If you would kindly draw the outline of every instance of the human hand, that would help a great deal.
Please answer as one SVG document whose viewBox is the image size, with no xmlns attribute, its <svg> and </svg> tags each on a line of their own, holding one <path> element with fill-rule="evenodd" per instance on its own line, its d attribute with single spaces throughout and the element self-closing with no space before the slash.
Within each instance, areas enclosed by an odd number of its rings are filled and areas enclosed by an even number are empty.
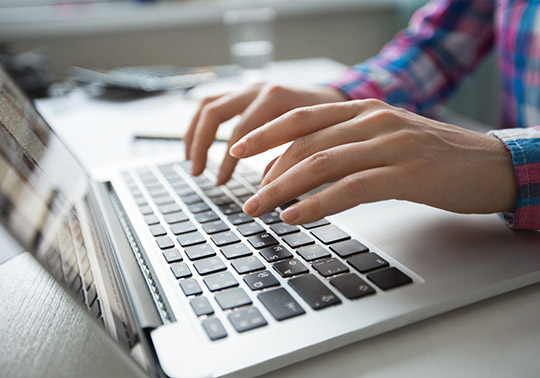
<svg viewBox="0 0 540 378">
<path fill-rule="evenodd" d="M 251 216 L 259 216 L 286 202 L 326 183 L 335 182 L 328 187 L 287 208 L 281 215 L 284 221 L 291 224 L 308 223 L 360 204 L 389 199 L 407 200 L 459 213 L 488 213 L 512 210 L 516 203 L 516 184 L 510 151 L 495 136 L 479 133 L 429 119 L 375 100 L 359 100 L 300 108 L 287 113 L 246 135 L 230 149 L 230 154 L 238 158 L 246 158 L 291 141 L 289 148 L 270 165 L 257 193 L 244 204 L 244 211 Z"/>
<path fill-rule="evenodd" d="M 271 84 L 258 83 L 242 91 L 204 99 L 192 120 L 185 137 L 185 155 L 187 160 L 192 160 L 192 175 L 198 175 L 202 173 L 206 165 L 208 149 L 214 141 L 217 130 L 220 124 L 238 115 L 242 116 L 240 121 L 233 131 L 232 135 L 228 143 L 228 148 L 246 134 L 292 109 L 299 107 L 324 103 L 346 100 L 345 96 L 335 89 L 330 87 L 317 87 L 306 89 L 294 88 Z M 232 156 L 226 153 L 220 168 L 217 180 L 218 185 L 225 184 L 230 178 L 238 160 Z"/>
</svg>

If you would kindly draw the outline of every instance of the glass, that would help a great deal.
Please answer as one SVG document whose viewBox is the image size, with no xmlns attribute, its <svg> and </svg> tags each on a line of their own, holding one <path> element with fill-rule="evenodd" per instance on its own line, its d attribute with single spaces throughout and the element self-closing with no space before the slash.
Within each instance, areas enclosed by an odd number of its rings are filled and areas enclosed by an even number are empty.
<svg viewBox="0 0 540 378">
<path fill-rule="evenodd" d="M 253 8 L 249 9 L 240 9 L 225 11 L 223 18 L 229 36 L 231 61 L 247 70 L 260 70 L 273 60 L 274 56 L 274 36 L 273 23 L 276 17 L 276 10 L 269 8 Z"/>
</svg>

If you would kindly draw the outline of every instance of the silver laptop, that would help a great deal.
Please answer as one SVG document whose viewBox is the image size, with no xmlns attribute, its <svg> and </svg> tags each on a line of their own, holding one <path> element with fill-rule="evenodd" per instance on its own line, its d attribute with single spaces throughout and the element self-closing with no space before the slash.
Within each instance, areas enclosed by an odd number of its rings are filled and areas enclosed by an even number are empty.
<svg viewBox="0 0 540 378">
<path fill-rule="evenodd" d="M 243 166 L 226 186 L 214 187 L 216 166 L 212 164 L 200 178 L 189 176 L 189 162 L 173 158 L 124 165 L 99 182 L 93 180 L 0 67 L 0 211 L 2 223 L 91 314 L 132 357 L 153 376 L 187 377 L 218 376 L 252 376 L 279 368 L 295 362 L 449 310 L 540 281 L 540 235 L 536 232 L 512 232 L 498 215 L 458 215 L 407 202 L 389 201 L 361 206 L 317 222 L 296 227 L 280 223 L 279 214 L 289 203 L 255 220 L 241 212 L 241 203 L 255 191 L 261 175 Z"/>
</svg>

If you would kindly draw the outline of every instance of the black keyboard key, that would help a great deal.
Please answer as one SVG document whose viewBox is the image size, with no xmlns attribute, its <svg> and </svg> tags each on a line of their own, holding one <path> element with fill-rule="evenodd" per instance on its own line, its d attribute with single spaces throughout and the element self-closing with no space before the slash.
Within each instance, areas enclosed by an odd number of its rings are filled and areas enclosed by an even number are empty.
<svg viewBox="0 0 540 378">
<path fill-rule="evenodd" d="M 224 214 L 226 215 L 230 215 L 242 212 L 242 208 L 238 205 L 235 203 L 232 203 L 220 206 L 219 207 L 220 211 Z"/>
<path fill-rule="evenodd" d="M 267 325 L 267 322 L 256 307 L 249 307 L 247 308 L 239 309 L 229 313 L 228 318 L 231 323 L 236 330 L 236 331 L 240 333 Z"/>
<path fill-rule="evenodd" d="M 228 220 L 234 225 L 239 225 L 251 222 L 255 219 L 242 212 L 238 213 L 236 213 L 228 216 Z"/>
<path fill-rule="evenodd" d="M 181 288 L 186 296 L 197 295 L 202 294 L 202 290 L 200 286 L 197 281 L 193 278 L 186 278 L 188 279 L 183 279 L 179 281 L 179 284 Z"/>
<path fill-rule="evenodd" d="M 305 233 L 301 232 L 302 233 L 298 233 L 285 236 L 283 239 L 291 248 L 297 248 L 315 243 L 315 242 L 310 236 Z"/>
<path fill-rule="evenodd" d="M 221 290 L 232 287 L 238 286 L 238 282 L 230 272 L 220 272 L 222 273 L 213 274 L 204 278 L 203 280 L 210 291 L 214 292 L 215 291 Z"/>
<path fill-rule="evenodd" d="M 260 216 L 260 219 L 266 224 L 273 224 L 279 222 L 281 222 L 280 215 L 277 211 L 274 211 L 267 213 Z"/>
<path fill-rule="evenodd" d="M 250 222 L 245 224 L 244 224 L 237 227 L 237 229 L 243 236 L 247 237 L 255 235 L 267 231 L 257 222 Z"/>
<path fill-rule="evenodd" d="M 329 221 L 323 218 L 317 221 L 306 224 L 303 224 L 302 226 L 307 229 L 311 229 L 322 226 L 329 225 L 330 223 Z"/>
<path fill-rule="evenodd" d="M 182 211 L 179 211 L 171 213 L 164 215 L 165 220 L 168 224 L 172 224 L 186 221 L 188 219 L 187 215 L 183 212 Z"/>
<path fill-rule="evenodd" d="M 183 202 L 187 205 L 191 205 L 192 204 L 201 202 L 203 200 L 196 194 L 191 194 L 193 195 L 183 196 L 181 197 Z"/>
<path fill-rule="evenodd" d="M 243 186 L 240 182 L 233 178 L 227 182 L 225 186 L 230 189 L 235 189 Z"/>
<path fill-rule="evenodd" d="M 334 305 L 340 304 L 341 300 L 325 285 L 317 278 L 314 275 L 310 274 L 289 280 L 288 283 L 313 309 L 318 310 Z"/>
<path fill-rule="evenodd" d="M 167 233 L 164 227 L 159 224 L 155 225 L 153 225 L 149 227 L 149 229 L 152 235 L 155 237 L 166 235 Z"/>
<path fill-rule="evenodd" d="M 223 247 L 220 251 L 227 259 L 234 259 L 236 258 L 248 256 L 252 254 L 251 250 L 244 244 L 238 243 L 240 244 L 235 244 Z"/>
<path fill-rule="evenodd" d="M 181 211 L 181 207 L 177 204 L 175 203 L 172 203 L 168 204 L 162 205 L 158 207 L 159 211 L 163 214 L 167 214 L 175 212 Z"/>
<path fill-rule="evenodd" d="M 368 295 L 375 294 L 375 290 L 357 275 L 352 273 L 330 279 L 330 283 L 338 289 L 343 295 L 349 299 L 355 299 L 363 297 Z"/>
<path fill-rule="evenodd" d="M 175 201 L 170 195 L 167 195 L 163 196 L 154 198 L 154 202 L 159 206 L 167 204 L 175 203 Z"/>
<path fill-rule="evenodd" d="M 193 223 L 189 221 L 184 222 L 172 224 L 170 227 L 171 232 L 173 232 L 173 234 L 178 235 L 184 234 L 195 231 L 197 229 Z"/>
<path fill-rule="evenodd" d="M 208 336 L 212 341 L 221 339 L 227 337 L 227 333 L 221 322 L 218 318 L 214 317 L 210 317 L 202 321 L 202 325 Z"/>
<path fill-rule="evenodd" d="M 211 198 L 211 200 L 215 205 L 219 207 L 220 206 L 226 205 L 234 202 L 233 201 L 229 196 L 224 195 L 222 196 Z"/>
<path fill-rule="evenodd" d="M 264 264 L 255 256 L 249 256 L 234 260 L 231 264 L 236 271 L 240 274 L 244 274 L 253 272 L 265 269 Z"/>
<path fill-rule="evenodd" d="M 271 235 L 267 233 L 263 233 L 247 238 L 248 242 L 256 249 L 260 249 L 272 246 L 279 244 L 277 240 Z"/>
<path fill-rule="evenodd" d="M 236 197 L 251 196 L 254 194 L 251 190 L 245 187 L 241 187 L 233 189 L 231 191 Z"/>
<path fill-rule="evenodd" d="M 205 194 L 209 197 L 211 198 L 218 197 L 225 195 L 225 194 L 221 188 L 213 186 L 214 187 L 208 188 L 210 189 L 205 190 Z"/>
<path fill-rule="evenodd" d="M 135 198 L 135 202 L 136 202 L 138 206 L 147 206 L 148 204 L 148 203 L 144 197 L 137 197 L 139 198 Z"/>
<path fill-rule="evenodd" d="M 264 292 L 258 295 L 258 298 L 272 315 L 275 319 L 279 321 L 291 318 L 300 315 L 305 314 L 305 312 L 295 299 L 283 288 L 273 290 Z"/>
<path fill-rule="evenodd" d="M 172 271 L 174 275 L 177 279 L 190 277 L 192 274 L 188 266 L 183 262 L 177 262 L 179 263 L 174 263 L 170 266 Z"/>
<path fill-rule="evenodd" d="M 378 255 L 374 253 L 367 253 L 365 254 L 357 255 L 347 260 L 349 264 L 353 266 L 357 270 L 361 273 L 368 272 L 377 269 L 389 266 L 389 263 Z"/>
<path fill-rule="evenodd" d="M 202 227 L 205 232 L 210 235 L 213 234 L 229 230 L 229 228 L 223 221 L 219 220 L 210 222 L 202 224 Z"/>
<path fill-rule="evenodd" d="M 196 231 L 194 232 L 187 233 L 177 236 L 177 239 L 181 246 L 185 248 L 192 245 L 199 244 L 206 242 L 206 240 L 202 234 Z"/>
<path fill-rule="evenodd" d="M 159 221 L 159 220 L 155 214 L 144 215 L 144 220 L 147 225 L 153 225 L 161 223 Z"/>
<path fill-rule="evenodd" d="M 210 315 L 214 313 L 214 311 L 210 303 L 206 297 L 200 296 L 199 297 L 195 297 L 190 300 L 190 304 L 194 311 L 197 316 L 199 316 Z"/>
<path fill-rule="evenodd" d="M 219 247 L 227 245 L 236 243 L 240 241 L 239 237 L 232 231 L 225 231 L 227 232 L 223 232 L 215 234 L 211 236 L 212 241 Z"/>
<path fill-rule="evenodd" d="M 194 195 L 195 193 L 190 187 L 185 185 L 180 185 L 182 186 L 175 186 L 175 192 L 182 198 L 187 196 Z"/>
<path fill-rule="evenodd" d="M 281 276 L 285 278 L 294 276 L 300 274 L 306 273 L 309 271 L 306 266 L 302 264 L 299 260 L 295 259 L 290 259 L 292 260 L 287 260 L 275 263 L 273 267 Z"/>
<path fill-rule="evenodd" d="M 292 253 L 283 246 L 281 245 L 277 245 L 271 247 L 260 250 L 259 253 L 263 256 L 266 261 L 271 263 L 291 258 L 293 257 Z"/>
<path fill-rule="evenodd" d="M 193 265 L 194 267 L 200 275 L 205 275 L 214 273 L 225 270 L 227 268 L 219 257 L 211 257 L 203 260 L 196 261 Z"/>
<path fill-rule="evenodd" d="M 347 272 L 349 271 L 349 268 L 339 260 L 334 258 L 331 258 L 312 263 L 312 266 L 318 273 L 325 277 L 327 277 Z"/>
<path fill-rule="evenodd" d="M 279 286 L 279 282 L 272 274 L 272 273 L 267 270 L 264 271 L 250 274 L 244 277 L 244 281 L 252 291 L 265 289 L 270 287 Z"/>
<path fill-rule="evenodd" d="M 172 240 L 167 236 L 160 236 L 155 239 L 160 249 L 166 249 L 174 247 L 174 244 Z"/>
<path fill-rule="evenodd" d="M 172 249 L 168 249 L 162 252 L 167 262 L 170 263 L 181 261 L 182 261 L 182 257 L 179 251 L 176 248 Z"/>
<path fill-rule="evenodd" d="M 140 206 L 139 209 L 141 213 L 141 214 L 146 215 L 154 214 L 152 208 L 148 205 L 142 205 L 144 206 Z"/>
<path fill-rule="evenodd" d="M 214 256 L 215 252 L 211 245 L 207 243 L 203 244 L 195 245 L 194 246 L 188 247 L 184 250 L 189 259 L 193 261 L 199 259 Z"/>
<path fill-rule="evenodd" d="M 196 220 L 200 223 L 204 223 L 213 221 L 218 220 L 220 219 L 218 215 L 212 211 L 210 210 L 208 211 L 202 212 L 194 215 Z"/>
<path fill-rule="evenodd" d="M 252 302 L 248 295 L 247 295 L 243 289 L 239 288 L 234 288 L 236 289 L 231 289 L 220 292 L 215 295 L 215 299 L 223 310 L 226 310 L 242 306 L 251 304 Z"/>
<path fill-rule="evenodd" d="M 300 201 L 297 199 L 293 199 L 279 206 L 281 210 L 284 210 L 289 207 L 293 205 L 294 204 L 298 203 Z"/>
<path fill-rule="evenodd" d="M 279 236 L 287 235 L 288 234 L 295 233 L 300 231 L 300 228 L 296 226 L 287 224 L 282 222 L 274 224 L 269 228 L 273 231 Z"/>
<path fill-rule="evenodd" d="M 150 190 L 149 189 L 149 193 L 155 201 L 160 197 L 168 196 L 168 192 L 169 193 L 166 189 L 161 186 L 157 186 L 159 187 L 155 187 Z M 169 202 L 166 203 L 174 202 L 174 200 L 170 196 L 168 197 L 172 200 Z"/>
<path fill-rule="evenodd" d="M 302 247 L 297 249 L 297 253 L 305 260 L 309 262 L 312 261 L 321 259 L 326 258 L 331 256 L 330 252 L 320 245 L 314 244 L 315 245 L 310 245 Z"/>
<path fill-rule="evenodd" d="M 342 258 L 346 258 L 355 254 L 364 253 L 370 251 L 367 247 L 358 241 L 353 239 L 354 240 L 349 240 L 331 245 L 329 248 Z"/>
<path fill-rule="evenodd" d="M 367 278 L 374 283 L 379 287 L 384 290 L 388 290 L 411 283 L 412 283 L 412 279 L 404 273 L 398 269 L 394 267 L 367 274 Z"/>
<path fill-rule="evenodd" d="M 350 239 L 350 236 L 333 224 L 328 226 L 321 227 L 312 230 L 311 233 L 324 244 L 330 244 L 345 240 Z"/>
<path fill-rule="evenodd" d="M 192 204 L 188 205 L 188 209 L 194 214 L 200 213 L 203 212 L 210 210 L 210 207 L 204 202 L 199 202 Z"/>
</svg>

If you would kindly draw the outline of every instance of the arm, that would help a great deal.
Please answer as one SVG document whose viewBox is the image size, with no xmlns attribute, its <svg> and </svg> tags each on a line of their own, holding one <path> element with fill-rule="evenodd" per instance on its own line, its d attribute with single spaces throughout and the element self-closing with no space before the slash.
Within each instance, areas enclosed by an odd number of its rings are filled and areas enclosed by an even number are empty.
<svg viewBox="0 0 540 378">
<path fill-rule="evenodd" d="M 329 85 L 339 90 L 352 99 L 377 98 L 395 106 L 402 107 L 417 113 L 424 113 L 433 106 L 445 100 L 463 78 L 475 69 L 492 45 L 493 39 L 493 1 L 477 0 L 436 0 L 429 3 L 414 14 L 408 28 L 402 31 L 382 49 L 378 55 L 346 71 L 342 77 Z"/>
<path fill-rule="evenodd" d="M 511 153 L 514 166 L 517 186 L 517 202 L 515 211 L 502 213 L 511 228 L 540 230 L 540 126 L 524 129 L 505 129 L 490 132 L 500 139 Z"/>
</svg>

